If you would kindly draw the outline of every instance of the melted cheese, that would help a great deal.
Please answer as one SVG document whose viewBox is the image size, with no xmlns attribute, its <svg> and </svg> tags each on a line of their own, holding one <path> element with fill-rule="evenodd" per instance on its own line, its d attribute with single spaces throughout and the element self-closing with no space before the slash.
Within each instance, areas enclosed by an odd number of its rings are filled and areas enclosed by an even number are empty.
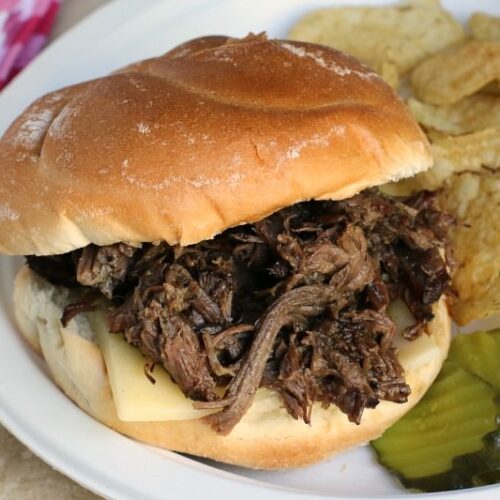
<svg viewBox="0 0 500 500">
<path fill-rule="evenodd" d="M 156 381 L 155 385 L 147 379 L 144 372 L 145 360 L 138 349 L 128 344 L 120 334 L 110 334 L 103 313 L 93 313 L 87 315 L 97 335 L 98 342 L 102 352 L 106 366 L 113 396 L 119 418 L 124 421 L 160 421 L 194 419 L 210 414 L 214 410 L 198 410 L 193 408 L 192 400 L 188 399 L 171 379 L 166 371 L 161 366 L 156 366 L 152 375 Z"/>
</svg>

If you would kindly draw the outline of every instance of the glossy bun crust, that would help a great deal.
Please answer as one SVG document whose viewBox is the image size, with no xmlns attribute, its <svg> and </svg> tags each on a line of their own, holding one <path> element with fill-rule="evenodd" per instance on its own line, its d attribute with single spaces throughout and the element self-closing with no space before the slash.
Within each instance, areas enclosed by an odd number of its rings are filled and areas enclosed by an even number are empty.
<svg viewBox="0 0 500 500">
<path fill-rule="evenodd" d="M 164 240 L 171 244 L 192 244 L 211 237 L 229 227 L 260 219 L 281 208 L 307 199 L 339 199 L 349 197 L 367 187 L 410 176 L 431 166 L 428 143 L 399 96 L 375 73 L 350 57 L 327 47 L 250 35 L 242 40 L 208 36 L 188 42 L 160 57 L 136 63 L 110 76 L 59 90 L 41 97 L 16 119 L 0 141 L 0 253 L 51 255 L 66 252 L 92 243 L 103 245 L 118 242 L 140 242 Z"/>
</svg>

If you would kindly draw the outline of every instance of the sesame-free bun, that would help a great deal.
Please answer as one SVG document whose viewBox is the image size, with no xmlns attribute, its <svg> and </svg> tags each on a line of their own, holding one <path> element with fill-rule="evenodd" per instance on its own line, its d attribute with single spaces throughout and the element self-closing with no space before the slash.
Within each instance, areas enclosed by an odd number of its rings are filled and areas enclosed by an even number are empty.
<svg viewBox="0 0 500 500">
<path fill-rule="evenodd" d="M 164 240 L 171 244 L 189 245 L 211 237 L 229 227 L 260 219 L 281 208 L 308 199 L 339 199 L 349 197 L 367 187 L 410 176 L 431 166 L 431 158 L 425 137 L 399 97 L 378 75 L 351 57 L 327 47 L 302 42 L 273 40 L 251 35 L 241 40 L 210 36 L 188 42 L 159 57 L 136 63 L 110 76 L 66 88 L 41 97 L 16 119 L 0 141 L 0 252 L 11 254 L 58 254 L 91 244 L 104 245 L 119 242 L 144 242 Z"/>
<path fill-rule="evenodd" d="M 412 391 L 407 403 L 399 404 L 383 401 L 374 409 L 365 410 L 360 426 L 348 421 L 347 416 L 335 407 L 324 409 L 317 403 L 313 409 L 311 426 L 291 418 L 281 405 L 278 396 L 268 391 L 259 391 L 253 404 L 229 435 L 225 436 L 218 434 L 206 423 L 200 420 L 157 422 L 125 422 L 118 419 L 101 351 L 94 342 L 94 335 L 84 314 L 77 316 L 64 327 L 60 323 L 62 312 L 72 293 L 66 288 L 53 286 L 24 266 L 16 278 L 14 299 L 16 318 L 23 334 L 33 348 L 42 354 L 56 383 L 73 401 L 94 418 L 123 434 L 152 445 L 252 468 L 277 469 L 307 465 L 378 437 L 420 400 L 437 375 L 448 350 L 450 339 L 450 319 L 443 299 L 434 307 L 435 319 L 427 326 L 427 331 L 437 348 L 432 350 L 432 355 L 417 364 L 413 358 L 400 358 L 405 370 L 405 378 Z"/>
</svg>

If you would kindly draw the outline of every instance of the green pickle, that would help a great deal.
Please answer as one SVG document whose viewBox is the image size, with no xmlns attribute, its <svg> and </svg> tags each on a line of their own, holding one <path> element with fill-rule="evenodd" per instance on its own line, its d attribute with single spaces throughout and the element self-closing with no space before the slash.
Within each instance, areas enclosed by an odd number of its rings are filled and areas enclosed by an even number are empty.
<svg viewBox="0 0 500 500">
<path fill-rule="evenodd" d="M 449 356 L 436 380 L 419 404 L 404 417 L 384 433 L 383 437 L 371 442 L 380 462 L 397 475 L 406 487 L 430 492 L 465 488 L 496 483 L 500 481 L 500 330 L 459 336 L 453 340 Z"/>
<path fill-rule="evenodd" d="M 459 366 L 481 378 L 493 386 L 496 390 L 500 392 L 500 330 L 496 330 L 489 332 L 479 332 L 467 335 L 460 335 L 455 338 L 451 344 L 448 359 Z"/>
</svg>

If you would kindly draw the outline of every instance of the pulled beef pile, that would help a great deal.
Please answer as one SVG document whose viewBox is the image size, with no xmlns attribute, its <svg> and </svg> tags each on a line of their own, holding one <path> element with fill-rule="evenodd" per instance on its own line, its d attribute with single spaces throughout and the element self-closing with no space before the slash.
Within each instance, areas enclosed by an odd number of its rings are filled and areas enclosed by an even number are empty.
<svg viewBox="0 0 500 500">
<path fill-rule="evenodd" d="M 452 219 L 438 210 L 433 193 L 423 192 L 404 200 L 387 197 L 372 189 L 346 200 L 304 202 L 282 210 L 254 224 L 229 229 L 212 240 L 186 247 L 173 246 L 163 243 L 135 247 L 122 243 L 103 247 L 91 246 L 62 256 L 27 258 L 31 268 L 54 283 L 72 286 L 79 284 L 94 288 L 116 304 L 109 318 L 111 331 L 123 334 L 128 343 L 140 348 L 150 366 L 163 365 L 185 394 L 196 401 L 197 407 L 222 410 L 208 417 L 213 428 L 224 434 L 231 431 L 248 409 L 259 386 L 277 391 L 290 415 L 310 423 L 313 402 L 340 407 L 350 420 L 359 424 L 364 408 L 373 408 L 382 400 L 404 403 L 410 392 L 393 347 L 395 326 L 387 313 L 387 304 L 400 297 L 415 316 L 415 324 L 405 330 L 405 338 L 416 339 L 433 316 L 431 307 L 448 287 L 450 279 L 443 253 Z M 92 305 L 88 302 L 70 306 L 65 319 Z M 225 395 L 219 398 L 216 387 L 226 385 Z"/>
</svg>

